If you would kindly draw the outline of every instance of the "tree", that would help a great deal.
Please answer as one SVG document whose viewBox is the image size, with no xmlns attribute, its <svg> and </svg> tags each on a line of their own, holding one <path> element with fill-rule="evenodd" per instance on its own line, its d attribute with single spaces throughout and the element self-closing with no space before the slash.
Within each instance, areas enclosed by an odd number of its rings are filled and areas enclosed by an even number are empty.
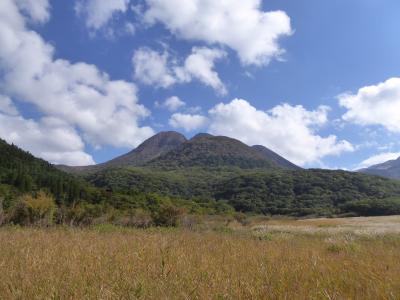
<svg viewBox="0 0 400 300">
<path fill-rule="evenodd" d="M 31 194 L 26 194 L 20 197 L 15 206 L 11 215 L 11 222 L 22 225 L 29 225 L 48 226 L 52 225 L 54 221 L 54 217 L 56 210 L 56 206 L 54 198 L 50 195 L 42 191 L 39 191 L 34 198 Z"/>
</svg>

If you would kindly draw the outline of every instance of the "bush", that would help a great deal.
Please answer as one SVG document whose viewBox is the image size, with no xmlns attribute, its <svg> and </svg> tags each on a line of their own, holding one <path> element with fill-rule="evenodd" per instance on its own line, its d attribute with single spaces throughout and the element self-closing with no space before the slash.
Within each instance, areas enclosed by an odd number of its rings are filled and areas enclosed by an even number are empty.
<svg viewBox="0 0 400 300">
<path fill-rule="evenodd" d="M 83 225 L 87 226 L 88 225 L 93 225 L 96 219 L 101 217 L 104 215 L 103 206 L 99 205 L 82 202 L 75 205 L 67 211 L 67 215 L 66 218 L 71 226 L 74 225 L 82 226 Z"/>
<path fill-rule="evenodd" d="M 0 197 L 0 226 L 4 223 L 5 219 L 4 211 L 3 209 L 3 205 L 4 199 Z"/>
<path fill-rule="evenodd" d="M 153 213 L 153 220 L 155 225 L 158 226 L 173 227 L 177 227 L 179 224 L 180 219 L 184 213 L 184 209 L 170 205 L 164 205 L 159 208 L 159 210 Z"/>
<path fill-rule="evenodd" d="M 39 191 L 35 197 L 29 194 L 24 195 L 20 197 L 13 209 L 11 213 L 10 220 L 12 223 L 22 225 L 28 225 L 49 226 L 53 224 L 56 210 L 56 206 L 54 198 L 42 191 Z"/>
<path fill-rule="evenodd" d="M 129 214 L 118 218 L 117 219 L 114 223 L 115 224 L 121 226 L 127 227 L 146 228 L 151 227 L 153 223 L 153 220 L 149 212 L 145 211 L 141 209 L 136 209 L 138 210 L 135 210 Z"/>
<path fill-rule="evenodd" d="M 250 222 L 248 218 L 247 219 L 247 215 L 241 212 L 238 212 L 234 214 L 234 219 L 238 222 L 243 226 L 246 226 L 250 224 Z"/>
</svg>

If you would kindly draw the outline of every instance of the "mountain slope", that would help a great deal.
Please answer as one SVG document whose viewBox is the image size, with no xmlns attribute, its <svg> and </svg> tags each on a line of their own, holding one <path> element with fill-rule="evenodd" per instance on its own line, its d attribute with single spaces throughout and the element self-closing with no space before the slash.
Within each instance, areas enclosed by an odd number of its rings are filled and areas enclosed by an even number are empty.
<svg viewBox="0 0 400 300">
<path fill-rule="evenodd" d="M 62 172 L 46 161 L 35 157 L 28 152 L 22 150 L 15 145 L 11 145 L 0 139 L 0 185 L 11 187 L 20 192 L 27 192 L 36 191 L 40 189 L 47 189 L 53 193 L 58 200 L 68 201 L 72 201 L 76 199 L 80 196 L 81 188 L 87 184 L 69 174 Z"/>
<path fill-rule="evenodd" d="M 92 166 L 73 167 L 63 166 L 59 166 L 57 167 L 65 171 L 74 173 L 95 172 L 103 169 L 110 168 L 133 166 L 140 166 L 176 148 L 183 143 L 187 141 L 185 137 L 181 134 L 173 131 L 169 131 L 165 132 L 161 132 L 146 140 L 136 148 L 128 153 L 104 163 Z"/>
<path fill-rule="evenodd" d="M 399 158 L 395 160 L 391 160 L 383 163 L 371 166 L 371 167 L 359 170 L 358 172 L 375 175 L 381 176 L 394 179 L 400 179 L 400 156 Z"/>
<path fill-rule="evenodd" d="M 190 140 L 182 144 L 175 149 L 147 163 L 146 166 L 167 168 L 198 167 L 237 167 L 246 169 L 253 168 L 265 168 L 278 169 L 279 165 L 272 160 L 266 158 L 256 150 L 237 140 L 222 136 L 214 136 L 202 133 L 197 135 Z"/>
<path fill-rule="evenodd" d="M 286 159 L 269 149 L 261 145 L 256 145 L 251 147 L 255 150 L 265 158 L 275 162 L 278 165 L 283 168 L 297 170 L 302 169 Z"/>
</svg>

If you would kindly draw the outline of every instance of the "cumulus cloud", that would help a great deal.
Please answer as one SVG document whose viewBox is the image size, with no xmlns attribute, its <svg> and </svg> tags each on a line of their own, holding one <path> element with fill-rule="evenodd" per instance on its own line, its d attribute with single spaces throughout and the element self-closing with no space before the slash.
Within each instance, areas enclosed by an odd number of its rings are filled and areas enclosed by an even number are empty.
<svg viewBox="0 0 400 300">
<path fill-rule="evenodd" d="M 382 153 L 372 156 L 365 160 L 361 162 L 357 168 L 355 169 L 362 169 L 370 167 L 374 165 L 380 164 L 386 162 L 390 160 L 394 160 L 400 157 L 400 152 L 385 152 L 387 153 Z"/>
<path fill-rule="evenodd" d="M 78 130 L 82 135 L 83 140 L 97 147 L 104 145 L 135 147 L 146 138 L 153 134 L 153 130 L 148 127 L 139 127 L 139 121 L 149 115 L 149 111 L 143 106 L 138 103 L 135 85 L 128 82 L 111 80 L 108 75 L 98 70 L 95 66 L 84 63 L 77 63 L 73 64 L 66 60 L 54 58 L 54 48 L 43 40 L 36 32 L 28 29 L 19 7 L 12 0 L 1 0 L 0 6 L 0 69 L 2 76 L 0 82 L 0 92 L 9 97 L 33 104 L 42 114 L 59 119 Z"/>
<path fill-rule="evenodd" d="M 98 30 L 105 26 L 116 16 L 127 11 L 129 3 L 129 0 L 106 0 L 108 1 L 100 0 L 78 0 L 75 5 L 75 11 L 77 14 L 86 18 L 86 24 L 87 28 L 94 30 Z"/>
<path fill-rule="evenodd" d="M 169 62 L 169 54 L 166 52 L 160 53 L 151 49 L 146 47 L 142 47 L 134 52 L 132 59 L 134 70 L 134 78 L 144 84 L 149 85 L 153 85 L 157 87 L 161 87 L 166 88 L 171 86 L 176 83 L 177 79 L 173 73 L 172 67 Z"/>
<path fill-rule="evenodd" d="M 76 130 L 63 121 L 55 118 L 44 118 L 37 122 L 31 119 L 25 119 L 19 115 L 12 116 L 0 113 L 0 136 L 10 143 L 14 143 L 24 149 L 29 151 L 34 155 L 42 158 L 57 164 L 80 165 L 87 165 L 94 164 L 93 158 L 88 154 L 84 152 L 84 143 L 81 138 L 77 133 Z"/>
<path fill-rule="evenodd" d="M 173 112 L 178 110 L 186 105 L 186 103 L 176 96 L 172 96 L 172 97 L 167 98 L 164 102 L 160 103 L 157 101 L 155 102 L 155 106 L 161 108 L 165 108 L 170 111 Z M 0 103 L 1 105 L 1 101 Z"/>
<path fill-rule="evenodd" d="M 2 95 L 0 95 L 0 113 L 2 113 L 6 115 L 10 115 L 13 116 L 18 115 L 18 111 L 14 104 L 9 97 Z"/>
<path fill-rule="evenodd" d="M 354 149 L 350 143 L 344 140 L 338 141 L 337 137 L 333 135 L 322 137 L 316 134 L 316 128 L 326 123 L 328 119 L 327 114 L 329 109 L 324 106 L 320 106 L 317 110 L 309 111 L 301 106 L 292 106 L 288 104 L 279 105 L 267 112 L 258 110 L 245 100 L 241 99 L 236 99 L 226 104 L 220 103 L 209 111 L 210 124 L 208 131 L 213 134 L 220 135 L 224 135 L 236 138 L 250 145 L 259 144 L 263 145 L 278 153 L 297 164 L 302 165 L 317 162 L 324 157 L 330 155 L 338 155 L 346 151 L 353 151 Z"/>
<path fill-rule="evenodd" d="M 29 16 L 30 20 L 30 21 L 38 23 L 43 23 L 48 21 L 50 17 L 49 8 L 50 10 L 49 0 L 15 0 L 16 3 L 23 13 L 24 13 Z"/>
<path fill-rule="evenodd" d="M 196 130 L 206 126 L 208 121 L 208 119 L 202 115 L 175 113 L 170 117 L 169 122 L 170 125 L 175 128 L 179 128 L 184 130 L 188 132 Z"/>
<path fill-rule="evenodd" d="M 399 133 L 400 129 L 400 78 L 390 78 L 384 82 L 374 85 L 364 87 L 358 90 L 356 94 L 349 93 L 343 94 L 338 96 L 340 105 L 346 108 L 347 112 L 343 116 L 344 120 L 361 125 L 380 125 L 392 132 Z"/>
<path fill-rule="evenodd" d="M 187 83 L 193 81 L 194 79 L 198 80 L 204 84 L 211 87 L 221 94 L 227 94 L 226 88 L 215 69 L 215 62 L 226 57 L 226 53 L 219 49 L 213 49 L 202 47 L 194 47 L 190 55 L 181 64 L 166 51 L 160 53 L 149 48 L 143 47 L 135 51 L 132 60 L 134 71 L 134 78 L 144 84 L 151 85 L 158 87 L 167 88 L 173 85 L 181 83 Z"/>
<path fill-rule="evenodd" d="M 183 39 L 201 41 L 211 44 L 225 45 L 236 51 L 242 63 L 246 65 L 266 65 L 274 58 L 279 58 L 284 51 L 279 45 L 279 39 L 292 33 L 290 18 L 285 12 L 281 11 L 266 12 L 261 10 L 262 0 L 236 0 L 224 1 L 202 0 L 146 0 L 148 8 L 143 19 L 149 24 L 161 23 L 176 36 Z"/>
</svg>

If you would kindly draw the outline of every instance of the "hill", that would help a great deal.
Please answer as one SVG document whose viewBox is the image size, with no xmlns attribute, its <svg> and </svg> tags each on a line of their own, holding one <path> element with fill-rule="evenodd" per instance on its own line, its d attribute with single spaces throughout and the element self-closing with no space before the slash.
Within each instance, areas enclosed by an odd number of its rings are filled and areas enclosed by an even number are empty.
<svg viewBox="0 0 400 300">
<path fill-rule="evenodd" d="M 371 166 L 371 167 L 359 170 L 359 172 L 369 174 L 381 176 L 394 179 L 400 179 L 400 156 L 398 159 L 394 160 L 390 160 L 386 162 L 379 164 Z"/>
<path fill-rule="evenodd" d="M 58 202 L 72 202 L 80 198 L 83 190 L 88 184 L 82 180 L 59 170 L 46 161 L 35 157 L 28 152 L 22 150 L 14 145 L 10 145 L 0 138 L 0 196 L 7 198 L 6 200 L 16 194 L 20 193 L 36 191 L 43 189 L 50 191 L 56 198 Z"/>
<path fill-rule="evenodd" d="M 222 136 L 214 136 L 202 133 L 195 136 L 190 140 L 182 144 L 175 149 L 147 163 L 146 166 L 168 168 L 203 167 L 219 167 L 223 166 L 236 167 L 247 169 L 256 168 L 280 168 L 280 165 L 266 156 L 259 153 L 258 151 L 235 139 Z"/>
<path fill-rule="evenodd" d="M 272 151 L 262 146 L 255 146 L 251 147 L 235 139 L 221 136 L 213 136 L 209 134 L 201 133 L 188 140 L 180 133 L 172 131 L 158 133 L 145 141 L 135 149 L 128 153 L 101 164 L 90 166 L 72 167 L 60 165 L 56 167 L 64 171 L 75 174 L 93 173 L 106 169 L 125 167 L 134 167 L 143 166 L 168 168 L 201 166 L 202 167 L 216 167 L 225 166 L 245 168 L 269 168 L 300 169 L 300 168 Z"/>
<path fill-rule="evenodd" d="M 70 173 L 77 173 L 94 172 L 108 168 L 132 166 L 140 166 L 176 148 L 183 143 L 186 142 L 186 138 L 180 133 L 172 131 L 168 131 L 166 132 L 161 132 L 153 136 L 145 141 L 136 148 L 128 153 L 101 164 L 90 166 L 85 166 L 73 167 L 61 165 L 57 166 L 57 168 Z"/>
<path fill-rule="evenodd" d="M 266 159 L 270 160 L 274 162 L 283 168 L 284 168 L 296 170 L 302 169 L 286 159 L 269 149 L 261 145 L 255 145 L 251 147 L 255 150 Z"/>
<path fill-rule="evenodd" d="M 94 222 L 131 222 L 139 226 L 150 224 L 165 225 L 166 221 L 159 216 L 166 210 L 166 214 L 177 212 L 184 209 L 194 213 L 206 213 L 210 214 L 230 212 L 234 210 L 224 202 L 217 203 L 211 199 L 198 203 L 188 199 L 165 197 L 156 193 L 145 193 L 137 189 L 133 192 L 131 188 L 113 192 L 112 185 L 97 184 L 97 188 L 82 177 L 69 174 L 64 172 L 42 159 L 37 158 L 25 151 L 0 139 L 0 226 L 5 222 L 24 225 L 43 225 L 44 220 L 47 227 L 54 222 L 61 224 L 71 224 L 88 225 Z"/>
<path fill-rule="evenodd" d="M 252 148 L 236 140 L 202 134 L 180 144 L 174 149 L 138 167 L 117 167 L 105 168 L 78 178 L 60 171 L 45 161 L 37 158 L 13 145 L 0 141 L 0 199 L 17 199 L 18 194 L 34 192 L 45 188 L 55 196 L 58 205 L 69 205 L 68 216 L 74 220 L 84 220 L 88 222 L 105 214 L 113 218 L 111 212 L 116 211 L 123 215 L 133 210 L 142 209 L 151 213 L 158 212 L 166 205 L 176 205 L 187 208 L 192 212 L 209 212 L 228 211 L 232 207 L 238 211 L 252 213 L 292 215 L 296 216 L 311 215 L 327 216 L 351 213 L 359 215 L 380 215 L 400 213 L 400 182 L 380 177 L 343 171 L 285 169 L 264 158 Z M 76 210 L 76 203 L 82 203 L 83 207 Z M 156 148 L 165 142 L 154 142 Z"/>
<path fill-rule="evenodd" d="M 138 168 L 109 169 L 88 175 L 85 179 L 97 186 L 110 188 L 116 191 L 131 191 L 147 193 L 156 193 L 160 195 L 202 200 L 209 199 L 225 202 L 239 211 L 252 213 L 293 215 L 297 216 L 310 215 L 316 215 L 323 216 L 350 213 L 366 215 L 394 214 L 400 212 L 400 182 L 380 177 L 343 171 L 317 170 L 248 169 L 228 167 L 211 168 L 193 167 L 170 169 L 142 167 Z"/>
</svg>

